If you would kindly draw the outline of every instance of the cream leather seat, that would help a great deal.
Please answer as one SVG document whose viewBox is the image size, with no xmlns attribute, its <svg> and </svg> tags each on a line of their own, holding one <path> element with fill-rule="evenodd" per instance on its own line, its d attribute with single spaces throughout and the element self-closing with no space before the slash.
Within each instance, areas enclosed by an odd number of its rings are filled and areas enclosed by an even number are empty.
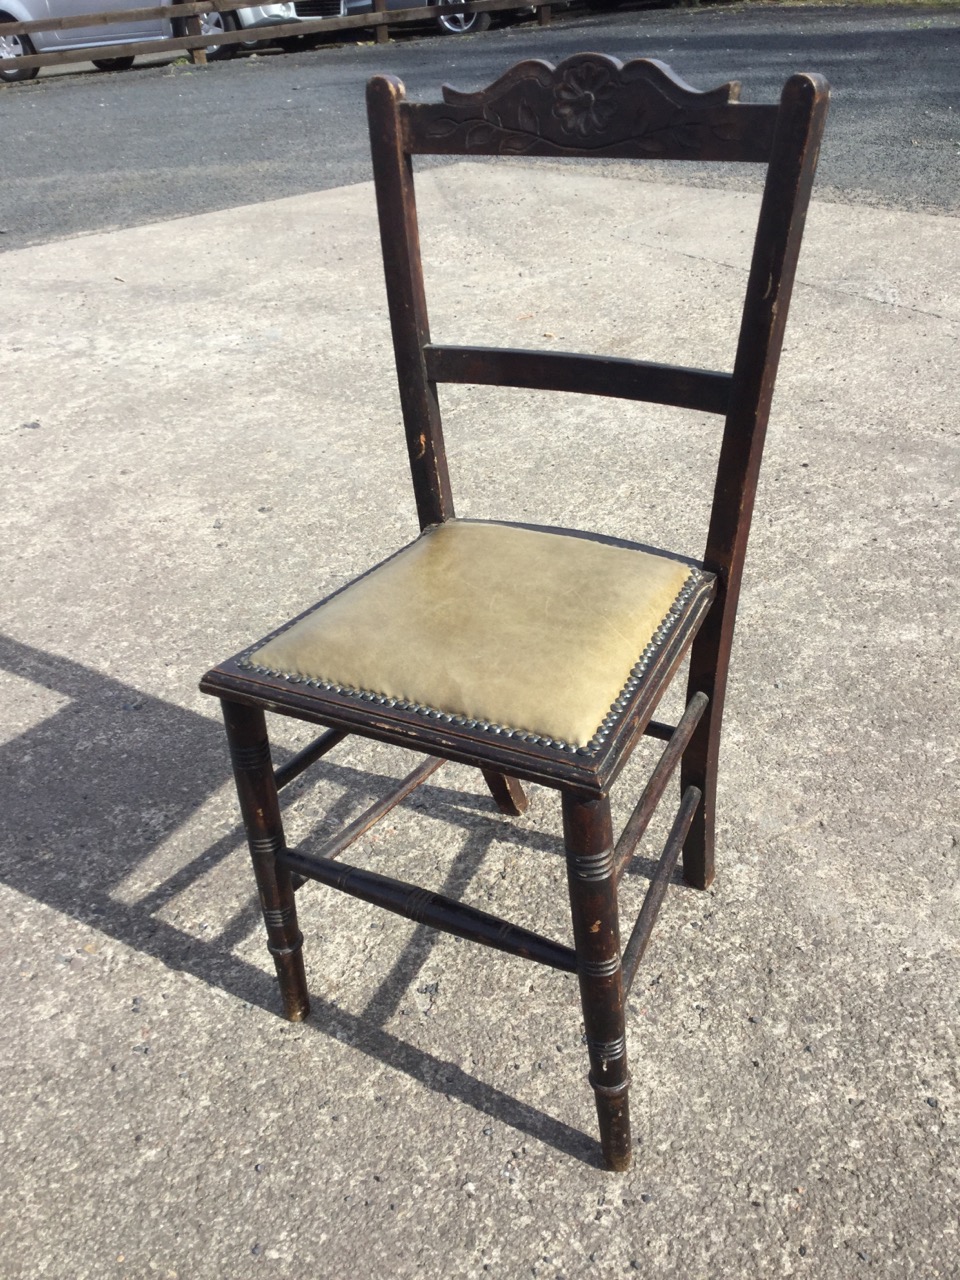
<svg viewBox="0 0 960 1280">
<path fill-rule="evenodd" d="M 458 723 L 491 728 L 522 739 L 588 751 L 620 698 L 633 692 L 702 574 L 683 560 L 586 537 L 501 524 L 453 520 L 426 530 L 416 541 L 250 653 L 244 664 L 252 670 L 345 694 L 353 694 Z"/>
</svg>

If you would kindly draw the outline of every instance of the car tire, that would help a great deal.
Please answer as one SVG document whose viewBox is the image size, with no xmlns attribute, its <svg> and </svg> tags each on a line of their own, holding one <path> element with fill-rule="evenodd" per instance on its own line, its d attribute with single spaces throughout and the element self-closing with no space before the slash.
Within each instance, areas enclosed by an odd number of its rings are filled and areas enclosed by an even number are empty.
<svg viewBox="0 0 960 1280">
<path fill-rule="evenodd" d="M 455 13 L 443 15 L 437 18 L 437 24 L 441 34 L 450 35 L 462 35 L 485 31 L 490 27 L 492 19 L 490 13 L 485 11 L 473 13 Z"/>
<path fill-rule="evenodd" d="M 200 15 L 201 27 L 201 34 L 208 35 L 215 35 L 217 31 L 232 32 L 239 29 L 239 23 L 234 13 L 230 12 L 220 13 L 217 9 L 208 13 Z M 212 45 L 206 48 L 208 61 L 222 61 L 232 59 L 239 51 L 239 47 L 236 43 L 224 46 Z"/>
<path fill-rule="evenodd" d="M 93 65 L 100 70 L 107 72 L 122 72 L 130 69 L 134 64 L 135 58 L 130 56 L 104 59 L 93 59 Z"/>
<path fill-rule="evenodd" d="M 8 36 L 0 38 L 0 82 L 15 82 L 33 80 L 39 73 L 39 67 L 8 69 L 2 69 L 3 60 L 19 56 L 28 56 L 35 53 L 35 47 L 27 34 L 18 36 Z M 13 22 L 19 20 L 6 13 L 0 11 L 0 22 Z"/>
<path fill-rule="evenodd" d="M 223 13 L 214 10 L 200 15 L 201 35 L 211 36 L 221 31 L 233 31 L 240 28 L 233 12 Z M 205 50 L 208 60 L 220 61 L 234 57 L 242 46 L 235 44 L 224 46 L 210 45 Z M 190 34 L 187 28 L 186 19 L 174 18 L 172 22 L 172 32 L 175 37 L 184 37 Z M 180 55 L 186 51 L 180 50 Z"/>
</svg>

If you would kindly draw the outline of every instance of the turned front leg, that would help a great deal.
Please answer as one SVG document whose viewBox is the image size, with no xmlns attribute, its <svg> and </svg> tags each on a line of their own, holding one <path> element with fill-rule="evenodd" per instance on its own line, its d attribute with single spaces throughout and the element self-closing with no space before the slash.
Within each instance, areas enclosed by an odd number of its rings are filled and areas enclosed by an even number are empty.
<svg viewBox="0 0 960 1280">
<path fill-rule="evenodd" d="M 298 926 L 294 892 L 289 870 L 276 859 L 286 847 L 264 715 L 261 710 L 222 699 L 222 707 L 240 806 L 245 827 L 268 938 L 268 948 L 274 958 L 285 1017 L 292 1021 L 302 1021 L 310 1012 L 302 954 L 303 939 Z"/>
<path fill-rule="evenodd" d="M 586 798 L 568 792 L 562 797 L 567 869 L 581 998 L 590 1062 L 589 1080 L 595 1094 L 603 1156 L 608 1167 L 616 1172 L 628 1169 L 631 1157 L 624 1000 L 620 952 L 617 894 L 609 797 Z"/>
</svg>

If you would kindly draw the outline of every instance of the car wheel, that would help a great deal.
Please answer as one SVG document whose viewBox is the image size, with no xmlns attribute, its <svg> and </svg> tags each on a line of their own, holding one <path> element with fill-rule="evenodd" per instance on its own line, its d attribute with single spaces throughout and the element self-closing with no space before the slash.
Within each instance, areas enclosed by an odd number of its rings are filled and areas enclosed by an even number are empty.
<svg viewBox="0 0 960 1280">
<path fill-rule="evenodd" d="M 491 26 L 491 15 L 488 11 L 475 13 L 456 13 L 440 15 L 437 20 L 438 26 L 442 34 L 453 35 L 459 35 L 485 31 Z"/>
<path fill-rule="evenodd" d="M 100 70 L 107 72 L 120 72 L 128 70 L 134 65 L 135 58 L 133 56 L 102 59 L 93 59 L 93 65 Z"/>
<path fill-rule="evenodd" d="M 28 56 L 35 53 L 35 47 L 27 35 L 0 36 L 0 81 L 9 82 L 26 81 L 35 78 L 39 72 L 39 67 L 3 69 L 3 60 L 21 56 Z M 18 20 L 5 13 L 0 13 L 0 22 L 13 22 Z"/>
<path fill-rule="evenodd" d="M 201 35 L 215 37 L 218 33 L 231 32 L 239 29 L 239 24 L 233 12 L 221 13 L 215 10 L 208 13 L 200 15 Z M 211 61 L 227 60 L 236 56 L 238 49 L 238 44 L 229 44 L 224 46 L 212 45 L 206 48 L 207 59 Z"/>
</svg>

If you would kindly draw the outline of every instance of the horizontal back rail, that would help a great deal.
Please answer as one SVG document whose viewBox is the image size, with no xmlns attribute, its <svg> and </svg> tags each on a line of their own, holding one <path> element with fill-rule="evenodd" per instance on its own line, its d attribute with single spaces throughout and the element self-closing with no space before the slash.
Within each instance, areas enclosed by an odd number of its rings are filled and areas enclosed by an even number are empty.
<svg viewBox="0 0 960 1280">
<path fill-rule="evenodd" d="M 728 411 L 731 374 L 615 357 L 550 351 L 429 344 L 423 348 L 427 375 L 432 381 L 562 391 L 645 401 L 725 415 Z"/>
<path fill-rule="evenodd" d="M 623 64 L 605 55 L 585 53 L 554 66 L 537 59 L 518 63 L 487 89 L 468 94 L 444 86 L 442 104 L 399 103 L 405 153 L 409 154 L 568 156 L 649 159 L 767 162 L 770 157 L 778 107 L 738 103 L 740 85 L 733 82 L 705 92 L 694 90 L 661 62 L 647 58 Z"/>
</svg>

